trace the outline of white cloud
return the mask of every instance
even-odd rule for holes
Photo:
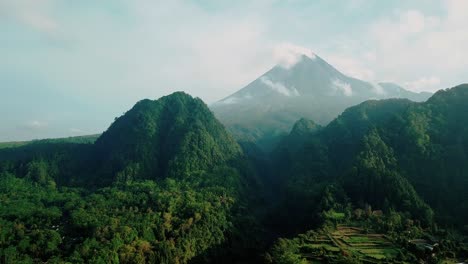
[[[464,0],[445,0],[444,2],[446,6],[447,14],[446,20],[445,23],[451,26],[453,26],[453,29],[459,29],[466,30],[468,23],[468,17],[466,13],[466,10],[468,10],[468,1]]]
[[[316,59],[316,56],[310,49],[290,43],[284,43],[278,45],[274,47],[273,52],[273,56],[276,63],[283,67],[287,69],[295,65],[301,60],[303,55],[304,55],[312,59]]]
[[[299,96],[299,93],[295,87],[288,87],[283,84],[279,82],[275,82],[271,81],[268,77],[264,76],[262,76],[259,80],[273,90],[281,94],[289,97],[292,96]]]
[[[377,60],[377,58],[375,53],[376,52],[368,51],[363,54],[364,59],[371,62],[376,62]]]
[[[418,10],[399,11],[395,17],[388,17],[377,22],[371,27],[367,45],[375,48],[378,61],[368,64],[376,70],[376,79],[393,79],[400,83],[404,83],[408,80],[414,80],[415,76],[443,76],[444,84],[438,77],[428,77],[408,82],[408,89],[416,91],[427,90],[432,91],[437,87],[441,86],[448,87],[453,86],[466,81],[461,73],[466,70],[468,58],[468,52],[466,52],[466,43],[468,43],[468,17],[465,12],[468,8],[468,1],[462,0],[447,0],[442,2],[445,13],[434,15],[430,15]]]
[[[399,29],[401,32],[410,33],[417,33],[421,32],[425,29],[426,19],[424,15],[420,12],[416,10],[410,10],[400,14],[400,20]]]
[[[38,120],[35,120],[28,122],[23,125],[24,128],[32,130],[36,130],[44,128],[47,126],[47,123]]]
[[[183,90],[210,103],[246,85],[274,65],[273,52],[274,45],[265,34],[266,23],[261,17],[245,14],[240,18],[238,13],[228,11],[215,13],[205,10],[193,3],[182,1],[162,1],[142,0],[137,3],[133,1],[123,1],[126,18],[130,23],[122,22],[122,16],[114,16],[98,9],[89,14],[79,14],[84,10],[79,10],[68,17],[61,17],[60,32],[66,32],[63,37],[66,43],[60,43],[43,53],[35,53],[26,58],[23,53],[13,54],[11,62],[21,64],[16,67],[45,75],[55,87],[61,87],[78,98],[105,98],[110,93],[114,94],[114,98],[125,102],[125,107],[130,107],[134,102],[143,98],[157,98],[177,90]],[[47,67],[43,67],[43,61],[47,61]]]
[[[426,90],[431,91],[443,87],[451,87],[466,82],[466,74],[468,55],[466,51],[466,43],[468,43],[468,17],[465,12],[468,8],[468,0],[444,0],[430,5],[443,7],[435,11],[424,11],[429,9],[422,6],[418,7],[413,4],[411,8],[392,10],[374,21],[369,21],[369,26],[362,28],[360,32],[347,33],[334,39],[322,57],[339,70],[349,76],[376,83],[382,80],[390,80],[401,85],[408,83],[408,89],[416,91]],[[435,82],[436,78],[440,79],[439,83]],[[418,80],[422,76],[428,76]]]
[[[386,93],[383,87],[377,83],[371,81],[370,83],[372,87],[374,92],[379,95],[383,95],[386,94]]]
[[[423,77],[414,81],[406,82],[404,84],[407,88],[413,91],[419,92],[424,91],[431,91],[433,92],[441,88],[440,86],[441,80],[437,77],[433,76],[431,77]]]
[[[341,92],[343,95],[348,96],[352,96],[352,92],[353,93],[351,85],[348,83],[338,79],[334,79],[333,81],[332,79],[332,84],[334,88]]]
[[[51,34],[57,31],[59,27],[57,21],[51,16],[51,12],[52,2],[49,0],[0,0],[0,16],[4,17],[8,17],[16,20],[23,24],[32,28],[39,31],[46,33]]]

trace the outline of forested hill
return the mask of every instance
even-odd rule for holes
[[[0,262],[11,263],[146,263],[177,263],[217,261],[221,257],[231,259],[254,259],[257,255],[252,253],[259,244],[256,238],[262,234],[258,225],[254,208],[260,199],[262,190],[255,173],[239,146],[226,131],[203,102],[184,93],[178,92],[154,101],[143,100],[114,122],[97,140],[94,144],[52,143],[45,142],[0,150]]]
[[[169,96],[165,96],[155,101],[147,100],[140,101],[130,110],[114,122],[110,127],[97,141],[95,145],[96,151],[96,160],[99,165],[99,170],[103,172],[103,177],[119,177],[123,180],[142,179],[152,179],[168,177],[185,177],[234,161],[242,156],[240,147],[227,132],[204,103],[199,99],[195,99],[181,91]]]
[[[407,100],[395,99],[376,101],[368,101],[348,109],[326,127],[306,137],[298,136],[295,130],[277,148],[273,155],[277,180],[284,186],[284,206],[295,209],[292,214],[297,215],[295,225],[309,228],[323,210],[345,208],[348,200],[355,207],[364,208],[367,204],[377,209],[386,211],[393,210],[404,212],[425,225],[430,225],[435,220],[438,224],[458,226],[462,230],[468,218],[468,194],[464,190],[468,185],[468,114],[468,85],[464,84],[450,89],[439,91],[425,103],[415,103]],[[324,193],[328,193],[330,199],[324,203]],[[307,216],[302,212],[310,212]]]

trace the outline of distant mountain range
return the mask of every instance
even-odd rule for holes
[[[317,55],[310,57],[302,54],[295,64],[289,66],[277,65],[242,89],[210,106],[217,116],[238,139],[258,142],[261,146],[279,135],[289,132],[295,122],[301,118],[308,118],[321,125],[325,125],[335,118],[348,107],[352,106],[370,99],[404,98],[419,102],[427,100],[432,94],[427,92],[417,93],[409,91],[394,83],[372,83],[350,77],[342,73]]]

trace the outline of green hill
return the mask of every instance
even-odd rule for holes
[[[323,197],[323,192],[329,185],[344,191],[338,191],[337,203],[344,203],[349,200],[356,206],[362,207],[367,204],[376,208],[406,212],[427,225],[432,224],[432,208],[438,223],[463,227],[467,218],[467,194],[462,189],[468,187],[468,135],[467,131],[468,121],[467,111],[468,93],[468,85],[461,85],[451,89],[440,91],[424,103],[414,103],[407,100],[398,100],[368,101],[347,110],[323,129],[307,137],[296,136],[294,131],[277,148],[273,155],[276,175],[284,189],[286,205],[296,209],[300,217],[295,218],[299,224],[307,225],[314,221],[314,214],[310,214],[306,218],[301,212],[313,210],[317,215],[324,209],[317,205]]]
[[[157,101],[143,100],[137,103],[132,109],[116,120],[102,136],[96,141],[96,158],[106,177],[123,177],[127,180],[132,179],[150,179],[170,177],[184,177],[223,165],[233,161],[241,157],[242,153],[239,146],[215,118],[212,113],[200,99],[195,99],[186,94],[180,92],[161,98]]]
[[[441,90],[424,103],[415,103],[405,100],[368,101],[348,109],[326,127],[305,137],[293,130],[281,143],[273,153],[275,177],[281,196],[276,213],[276,228],[285,234],[291,235],[322,227],[322,231],[309,231],[291,239],[281,239],[276,242],[266,259],[273,263],[314,263],[318,261],[332,263],[412,263],[422,259],[431,263],[438,263],[457,256],[462,260],[467,257],[468,249],[461,234],[466,234],[466,220],[468,216],[468,196],[465,190],[468,185],[468,98],[468,85],[461,85],[451,89]],[[342,233],[342,230],[360,230],[361,234]],[[391,239],[383,245],[379,238]],[[356,227],[337,226],[338,222]],[[371,234],[379,231],[387,235]],[[296,125],[302,127],[302,120]]]

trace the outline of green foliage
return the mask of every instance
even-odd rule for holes
[[[11,175],[3,175],[0,179],[1,192],[0,223],[0,258],[40,261],[50,261],[52,257],[75,263],[105,262],[109,259],[114,259],[116,263],[156,262],[161,263],[186,263],[190,259],[211,247],[223,243],[226,239],[225,234],[232,228],[234,223],[230,213],[236,201],[229,189],[216,186],[194,187],[187,183],[180,183],[168,180],[159,184],[152,181],[139,182],[104,188],[92,193],[86,193],[76,189],[65,189],[57,190],[39,186],[25,179],[19,179]]]
[[[343,180],[345,190],[354,202],[362,206],[367,203],[376,208],[382,208],[387,210],[391,208],[410,213],[417,219],[421,220],[427,226],[431,224],[433,220],[433,213],[429,206],[426,205],[417,194],[409,182],[397,172],[396,168],[397,162],[392,149],[387,146],[382,140],[376,130],[371,130],[368,135],[363,138],[363,149],[357,156],[355,165],[349,174],[345,176]]]
[[[298,240],[293,240],[279,239],[275,244],[271,252],[270,260],[272,263],[285,264],[308,263],[305,258],[302,257],[299,251]]]

